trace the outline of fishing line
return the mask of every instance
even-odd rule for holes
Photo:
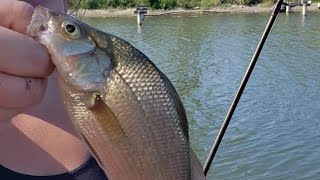
[[[209,169],[215,155],[218,149],[226,130],[230,121],[239,101],[252,72],[257,61],[261,51],[270,32],[279,12],[280,12],[281,6],[283,4],[283,0],[278,0],[274,8],[270,18],[267,24],[264,32],[262,36],[254,54],[246,71],[242,80],[239,88],[232,103],[223,123],[216,138],[208,157],[203,168],[204,173],[206,176]]]

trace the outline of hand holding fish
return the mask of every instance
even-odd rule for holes
[[[8,120],[28,107],[40,103],[46,89],[47,80],[46,77],[52,73],[54,68],[46,49],[43,45],[26,35],[26,28],[30,21],[33,11],[33,7],[25,2],[6,0],[1,0],[0,3],[0,81],[0,120]]]

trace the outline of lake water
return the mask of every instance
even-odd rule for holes
[[[320,179],[320,13],[309,13],[305,18],[299,13],[287,15],[280,14],[263,50],[214,160],[207,179]],[[143,28],[137,29],[136,18],[128,18],[84,19],[90,24],[112,34],[117,35],[127,40],[147,55],[169,78],[175,86],[183,101],[187,112],[190,128],[191,144],[203,164],[207,157],[211,147],[254,51],[269,18],[271,14],[247,14],[241,15],[221,14],[186,17],[172,16],[146,17]]]

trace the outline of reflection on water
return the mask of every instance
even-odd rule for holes
[[[280,15],[266,44],[220,147],[209,175],[209,179],[317,179],[320,175],[320,171],[318,167],[320,163],[320,120],[320,80],[319,52],[320,42],[320,14],[310,13],[305,18],[298,14]],[[137,47],[149,57],[172,81],[181,97],[186,108],[190,127],[191,142],[200,159],[204,162],[224,118],[246,68],[269,18],[270,14],[254,15],[218,15],[213,15],[189,17],[146,17],[144,25],[141,29],[137,29],[135,18],[85,19],[91,24],[110,33],[117,35],[125,39]]]

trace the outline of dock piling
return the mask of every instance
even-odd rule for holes
[[[286,5],[286,14],[289,14],[290,10],[290,5]]]
[[[302,15],[305,16],[306,16],[307,10],[307,1],[305,0],[301,0],[302,8]]]
[[[144,21],[144,15],[148,13],[147,12],[148,8],[145,6],[137,6],[135,12],[134,10],[134,14],[137,14],[137,23],[140,27],[141,26],[143,21]]]

